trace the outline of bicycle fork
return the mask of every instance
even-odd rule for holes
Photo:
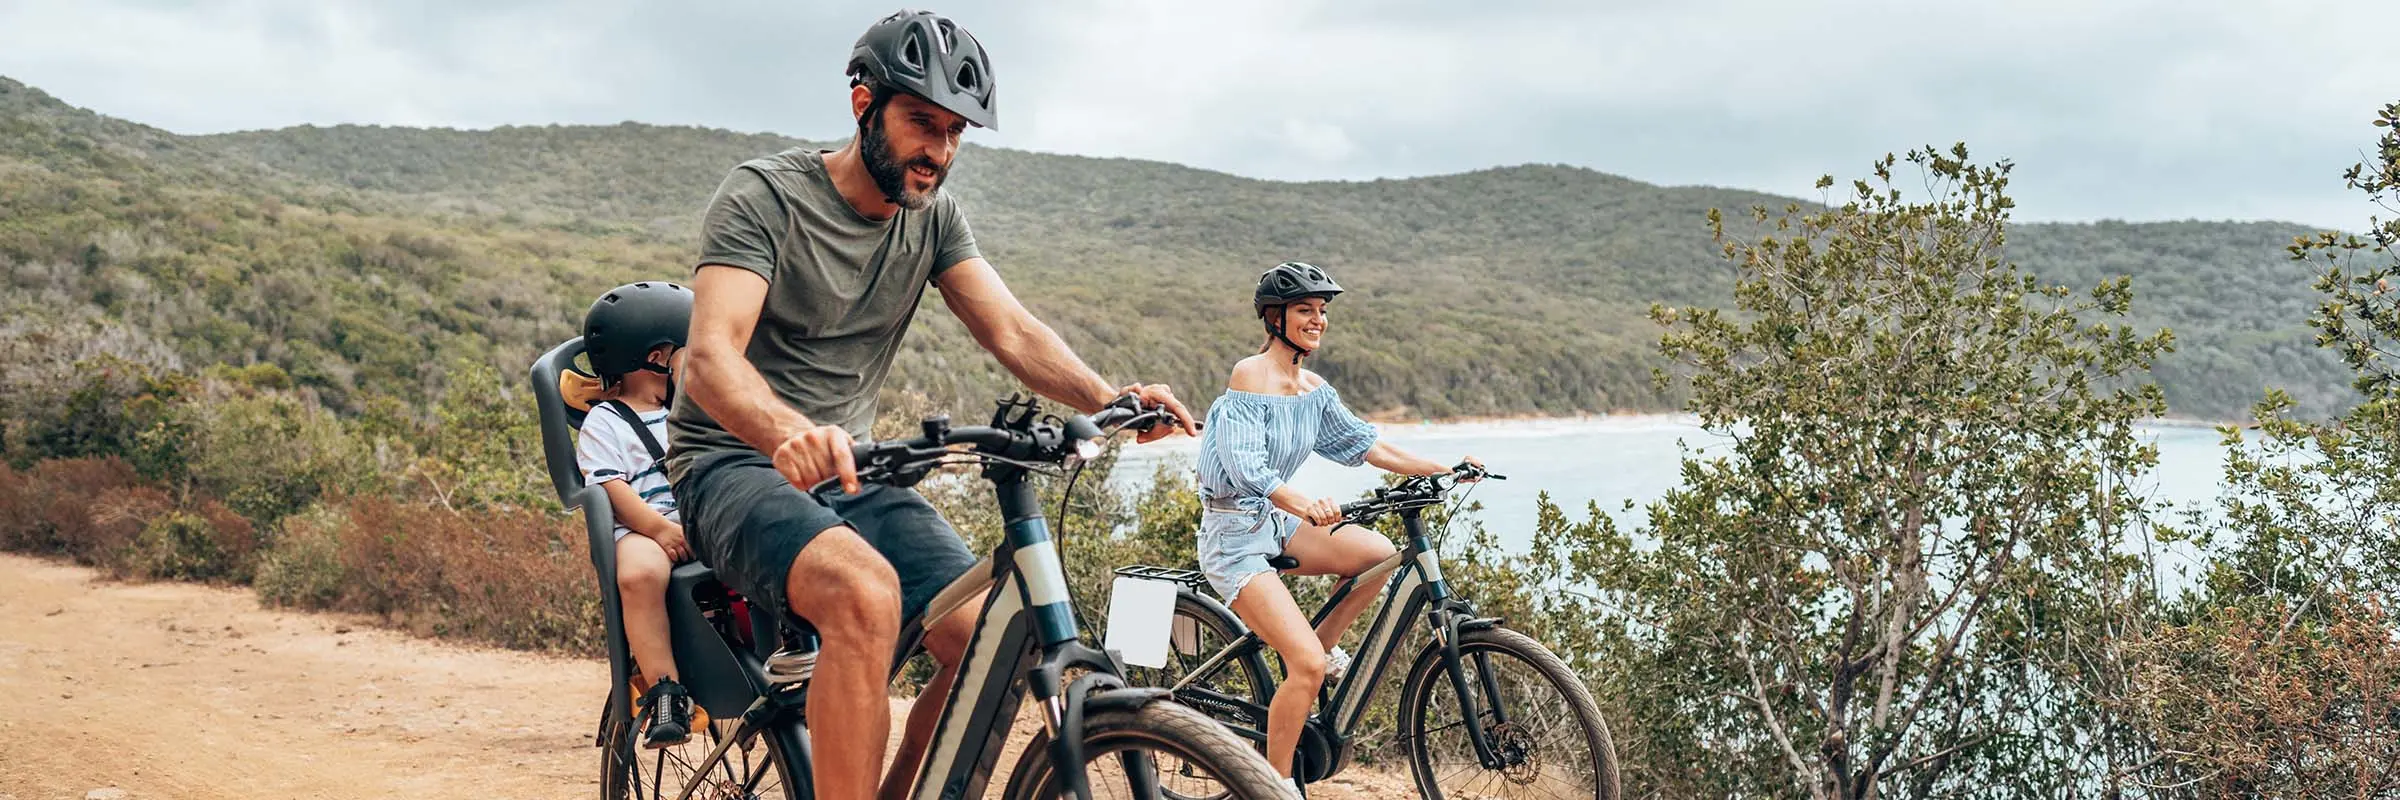
[[[1487,732],[1509,722],[1509,715],[1487,656],[1480,652],[1468,657],[1462,654],[1459,639],[1462,633],[1498,625],[1499,618],[1477,618],[1471,606],[1463,600],[1449,596],[1438,579],[1433,584],[1436,606],[1428,615],[1433,636],[1442,648],[1442,668],[1460,705],[1461,721],[1475,750],[1479,762],[1485,769],[1496,770],[1511,766],[1504,755],[1497,751]],[[1471,690],[1464,664],[1470,657],[1475,667],[1477,691]],[[1484,712],[1478,707],[1488,707],[1491,718],[1489,726],[1483,723]]]

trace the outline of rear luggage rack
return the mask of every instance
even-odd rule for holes
[[[1115,569],[1114,574],[1119,576],[1162,581],[1181,584],[1198,591],[1207,585],[1205,577],[1197,571],[1182,569],[1142,565],[1134,565]]]

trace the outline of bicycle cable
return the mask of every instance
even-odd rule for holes
[[[1088,632],[1094,630],[1084,615],[1083,604],[1075,590],[1075,582],[1070,575],[1066,575],[1066,564],[1072,563],[1067,556],[1067,513],[1075,486],[1084,470],[1085,462],[1079,459],[1068,475],[1059,503],[1058,524],[1055,535],[1058,545],[1062,576],[1066,578],[1068,601],[1079,630]]]

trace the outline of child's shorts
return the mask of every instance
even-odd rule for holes
[[[1198,540],[1198,563],[1212,587],[1229,606],[1243,587],[1255,576],[1276,572],[1266,561],[1283,553],[1285,545],[1298,528],[1301,521],[1289,513],[1268,507],[1255,511],[1228,512],[1210,508],[1203,512]]]

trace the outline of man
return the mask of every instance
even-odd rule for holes
[[[869,433],[877,393],[925,287],[931,283],[980,344],[1026,385],[1049,398],[1090,414],[1126,391],[1172,410],[1187,434],[1198,429],[1165,385],[1113,386],[1082,363],[1054,332],[1022,307],[980,253],[956,201],[940,191],[966,126],[996,126],[989,56],[968,32],[937,14],[904,11],[877,22],[857,41],[849,67],[856,137],[838,151],[791,151],[742,164],[723,181],[706,214],[682,394],[670,413],[669,473],[698,552],[731,587],[767,607],[783,604],[815,626],[822,642],[808,703],[818,797],[852,800],[871,796],[889,726],[885,687],[900,624],[976,561],[954,531],[911,489],[859,486],[849,446]],[[975,603],[928,627],[926,646],[942,667],[913,709],[883,790],[887,798],[905,795],[973,628]],[[843,493],[813,497],[804,489],[837,476]],[[1163,425],[1145,438],[1173,433]]]

